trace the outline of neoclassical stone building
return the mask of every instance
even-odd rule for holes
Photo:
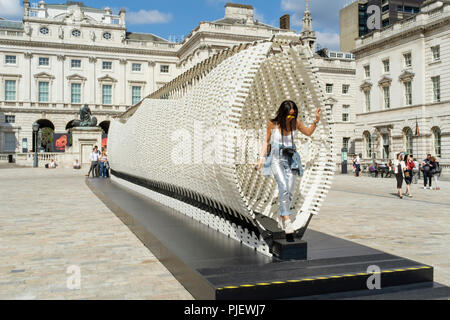
[[[313,27],[312,18],[307,2],[303,20],[303,28],[301,34],[302,39],[307,42],[316,54],[314,55],[313,62],[322,83],[326,98],[326,103],[332,110],[332,120],[331,124],[334,130],[333,143],[335,147],[335,157],[339,168],[342,152],[342,148],[346,148],[349,153],[353,153],[355,149],[354,138],[353,140],[354,132],[356,108],[355,99],[357,89],[355,83],[356,67],[354,54],[347,52],[339,52],[323,49],[316,51],[316,45],[317,39]]]
[[[110,118],[124,111],[189,68],[220,50],[237,44],[269,38],[283,30],[255,21],[253,7],[246,5],[226,4],[224,18],[213,22],[202,22],[180,43],[172,43],[155,35],[129,32],[126,27],[126,13],[123,8],[118,15],[113,14],[109,8],[101,9],[87,7],[79,2],[68,2],[62,5],[41,2],[36,6],[31,6],[29,0],[24,0],[24,11],[23,22],[0,20],[0,154],[15,154],[33,150],[32,124],[36,121],[43,127],[50,127],[56,133],[64,133],[71,125],[71,121],[77,117],[80,106],[87,104],[100,125],[107,132]]]
[[[356,96],[356,119],[355,132],[356,152],[362,154],[366,163],[371,162],[373,158],[380,162],[393,159],[398,152],[406,151],[414,155],[421,161],[430,153],[438,158],[445,172],[449,173],[450,159],[450,1],[426,1],[422,6],[419,14],[358,39],[354,53],[356,57],[356,84],[358,88]]]

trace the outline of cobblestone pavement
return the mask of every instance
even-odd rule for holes
[[[411,187],[413,197],[400,199],[396,195],[396,179],[389,178],[354,177],[350,174],[344,175],[337,174],[334,179],[332,189],[318,215],[311,220],[310,228],[355,242],[396,255],[434,266],[434,280],[450,287],[450,182],[440,181],[441,191],[423,190],[423,179]],[[402,192],[406,192],[404,183]]]
[[[194,299],[189,293],[135,236],[89,189],[85,183],[85,172],[63,169],[5,169],[0,172],[0,299],[172,299]],[[74,278],[75,274],[66,272],[71,265],[79,266],[81,274],[81,289],[71,291],[67,286],[68,279]]]
[[[116,216],[91,192],[85,183],[85,172],[62,169],[49,170],[43,169],[4,168],[0,174],[0,299],[194,299],[171,274]],[[450,286],[450,199],[449,195],[450,182],[441,182],[441,191],[426,190],[420,189],[421,183],[413,186],[413,198],[398,199],[395,195],[395,179],[356,178],[348,175],[336,175],[332,188],[319,215],[312,220],[310,228],[327,233],[394,254],[435,266],[435,281]],[[71,290],[67,288],[67,280],[74,275],[66,273],[71,265],[79,266],[81,273],[81,289]]]

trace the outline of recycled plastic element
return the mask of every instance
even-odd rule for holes
[[[307,127],[314,121],[317,108],[323,108],[321,119],[314,134],[310,138],[297,131],[295,142],[303,163],[304,173],[302,179],[298,176],[291,207],[293,226],[297,233],[303,234],[312,216],[318,213],[329,189],[335,168],[334,150],[332,142],[331,111],[325,104],[324,92],[311,61],[312,50],[290,34],[279,34],[272,39],[239,46],[220,52],[184,73],[111,122],[109,133],[109,161],[113,170],[152,181],[156,181],[198,194],[218,202],[242,221],[250,222],[260,230],[259,234],[243,229],[238,225],[222,219],[211,222],[211,217],[203,214],[196,216],[198,220],[256,249],[267,254],[269,249],[260,236],[267,228],[259,223],[257,217],[262,215],[276,220],[280,214],[277,185],[273,176],[266,177],[253,169],[264,140],[269,119],[273,118],[283,100],[293,100],[299,106],[299,117]],[[213,156],[220,154],[219,163],[206,156],[211,149]],[[174,161],[180,148],[185,151],[179,161]],[[171,206],[175,208],[182,207],[172,202]]]

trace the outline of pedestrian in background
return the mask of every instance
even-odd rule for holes
[[[413,177],[413,170],[415,166],[415,165],[411,157],[411,155],[405,155],[404,160],[406,167],[405,171],[404,172],[406,187],[406,191],[405,196],[412,197],[411,192],[411,185]]]
[[[402,153],[397,153],[397,157],[394,161],[394,172],[396,177],[397,183],[397,187],[398,195],[400,199],[403,199],[402,191],[402,187],[404,176],[404,170],[406,170],[406,166],[404,160],[403,162],[403,157]]]
[[[359,177],[360,169],[360,158],[358,154],[355,159],[355,176],[358,177]]]
[[[424,189],[431,189],[432,187],[432,175],[431,171],[432,169],[431,158],[431,154],[428,154],[426,159],[424,159],[422,165],[424,181]],[[427,186],[427,181],[429,184],[428,188]]]
[[[356,166],[355,164],[356,154],[354,154],[353,157],[352,161],[353,165],[353,167],[352,171],[355,177],[356,177]]]
[[[90,155],[91,166],[87,175],[89,178],[91,171],[92,173],[92,177],[98,177],[98,167],[99,155],[97,146],[96,145],[93,149],[92,153]]]
[[[431,167],[432,165],[431,173],[433,177],[435,184],[435,188],[432,189],[434,190],[440,190],[438,178],[440,172],[440,168],[439,163],[436,159],[435,157],[431,157]]]
[[[100,169],[100,177],[105,178],[109,177],[108,176],[106,171],[107,171],[106,167],[107,161],[108,161],[107,156],[105,151],[103,151],[99,159]]]

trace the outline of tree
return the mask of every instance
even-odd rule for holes
[[[50,128],[47,127],[42,129],[42,137],[41,144],[45,149],[46,152],[51,152],[53,147],[53,130]]]

